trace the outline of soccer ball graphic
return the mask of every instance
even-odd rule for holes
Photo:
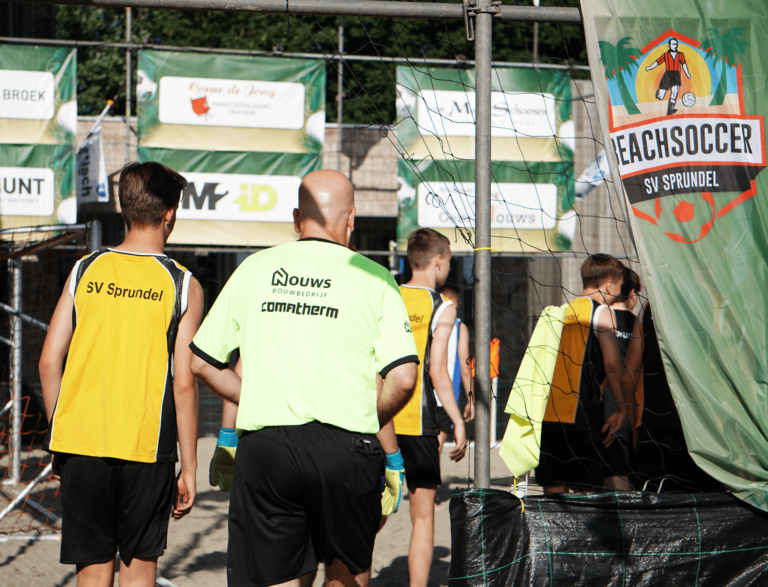
[[[683,95],[682,100],[683,105],[687,107],[691,107],[695,104],[696,100],[696,96],[691,92],[688,92]]]

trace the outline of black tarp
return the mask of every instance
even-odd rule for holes
[[[524,504],[511,493],[495,490],[455,491],[450,504],[452,547],[449,587],[497,585],[588,586],[612,585],[629,586],[666,585],[685,586],[768,585],[768,514],[747,505],[728,494],[671,495],[641,492],[573,494],[524,498]]]

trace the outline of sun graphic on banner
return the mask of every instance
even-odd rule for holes
[[[691,74],[691,80],[685,75],[681,76],[681,86],[679,92],[681,98],[690,92],[696,97],[697,105],[702,106],[708,105],[709,100],[702,101],[702,98],[712,96],[712,80],[709,66],[697,49],[681,41],[679,41],[679,50],[685,55],[686,63]],[[646,68],[650,66],[670,49],[665,43],[645,54],[638,68],[638,72],[635,82],[636,95],[639,103],[657,102],[656,91],[666,70],[663,66],[646,73]]]

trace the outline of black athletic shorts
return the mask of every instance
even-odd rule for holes
[[[578,490],[587,490],[603,486],[604,471],[606,466],[602,442],[604,438],[589,430],[573,424],[550,422],[543,422],[541,436],[541,448],[539,465],[536,469],[536,482],[542,486],[565,486]]]
[[[673,87],[681,85],[681,76],[680,71],[666,71],[663,76],[660,82],[659,89],[665,91],[670,89]]]
[[[641,425],[638,431],[638,442],[635,459],[635,476],[634,481],[635,489],[657,492],[661,492],[702,493],[717,492],[722,490],[722,485],[699,468],[689,454],[682,429],[667,427],[648,427]]]
[[[452,434],[454,430],[454,426],[453,422],[446,412],[443,407],[437,407],[437,417],[438,427],[439,431],[448,434]]]
[[[60,563],[84,565],[104,563],[114,559],[118,550],[123,561],[128,565],[133,558],[148,559],[162,556],[166,547],[169,520],[172,509],[175,481],[175,463],[140,463],[109,458],[74,455],[57,455],[60,460],[62,507],[62,538],[60,556]]]
[[[324,425],[312,423],[299,426],[270,427],[244,434],[240,439],[235,459],[233,485],[230,502],[227,577],[229,587],[251,586],[260,587],[287,582],[316,570],[318,561],[329,565],[337,558],[355,575],[371,567],[374,541],[381,517],[381,477],[384,471],[384,454],[375,436],[355,433]]]
[[[437,436],[417,436],[397,435],[398,444],[404,460],[406,482],[409,489],[437,487],[441,482],[439,447]]]
[[[632,475],[634,470],[634,449],[632,439],[620,434],[610,446],[603,449],[606,463],[605,477],[618,476],[628,477]]]

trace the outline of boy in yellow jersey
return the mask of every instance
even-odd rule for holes
[[[620,392],[616,394],[617,411],[608,420],[604,419],[602,404],[602,387],[606,379],[613,390],[621,390],[620,381],[622,367],[615,332],[615,317],[609,306],[620,296],[625,267],[616,259],[608,255],[592,255],[582,264],[581,271],[583,289],[581,296],[568,304],[561,339],[559,352],[542,428],[540,463],[536,470],[536,479],[547,493],[566,492],[570,489],[583,490],[602,485],[605,465],[603,447],[612,445],[627,416],[627,404]]]
[[[177,173],[158,163],[129,164],[120,172],[119,197],[128,232],[121,246],[92,253],[76,262],[53,315],[39,363],[45,406],[50,425],[44,448],[54,454],[60,471],[63,514],[60,562],[77,565],[78,586],[110,587],[113,583],[115,554],[120,553],[120,583],[145,587],[155,586],[157,560],[165,550],[170,513],[178,520],[190,511],[197,492],[195,487],[198,410],[197,384],[190,371],[191,353],[188,347],[201,321],[203,298],[201,286],[188,271],[162,253],[173,228],[182,191],[188,183]],[[174,482],[178,440],[181,454],[181,474]]]
[[[404,459],[406,481],[410,495],[410,510],[413,527],[409,551],[410,587],[426,587],[433,554],[434,530],[434,502],[437,486],[441,483],[439,454],[436,394],[453,423],[456,445],[449,457],[456,462],[462,459],[466,448],[464,421],[456,401],[448,368],[448,353],[449,339],[455,323],[456,311],[454,305],[434,290],[444,284],[449,273],[451,254],[448,239],[434,230],[420,228],[409,235],[407,255],[413,274],[411,280],[400,288],[407,310],[420,362],[417,384],[412,398],[394,418],[397,440]]]

